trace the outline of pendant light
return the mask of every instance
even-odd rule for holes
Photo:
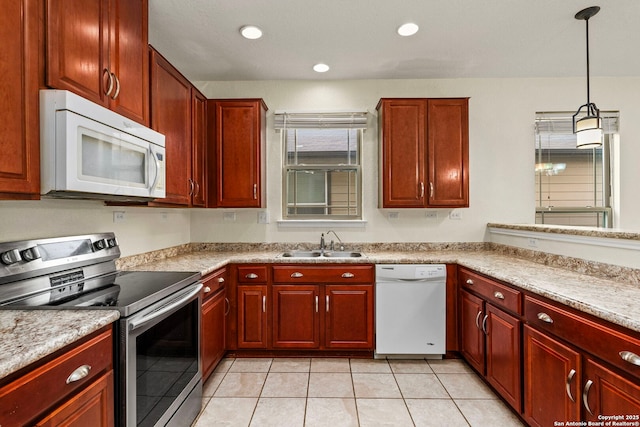
[[[578,111],[573,116],[573,131],[577,137],[577,148],[594,148],[602,145],[602,128],[600,112],[596,105],[590,101],[590,86],[589,63],[589,19],[599,12],[600,6],[593,6],[580,11],[575,15],[575,19],[586,21],[586,53],[587,75],[587,103],[579,107]],[[584,107],[586,111],[586,115],[578,119]]]

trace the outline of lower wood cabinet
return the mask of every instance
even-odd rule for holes
[[[5,426],[34,425],[39,426],[92,426],[105,427],[114,425],[114,388],[112,327],[108,326],[61,351],[57,356],[45,363],[30,368],[26,374],[0,387],[0,425]]]
[[[237,342],[238,349],[267,349],[267,285],[239,285],[237,288],[237,301],[238,305],[237,310],[238,315],[237,320],[237,329],[238,333]]]
[[[582,397],[586,421],[600,421],[599,415],[620,415],[625,417],[623,421],[640,422],[640,381],[620,374],[614,370],[607,367],[603,363],[591,358],[587,358],[585,363],[583,388]]]
[[[203,382],[206,381],[224,355],[225,351],[225,319],[228,308],[225,289],[226,273],[226,269],[221,269],[208,276],[203,279],[203,298],[201,316],[201,354]]]

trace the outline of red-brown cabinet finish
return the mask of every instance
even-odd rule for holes
[[[273,340],[272,347],[277,348],[308,348],[312,349],[320,347],[320,327],[319,304],[320,294],[318,285],[299,285],[272,285],[273,305]]]
[[[373,349],[373,326],[374,320],[373,285],[325,285],[325,319],[326,329],[325,346],[329,349],[347,348],[352,349]]]
[[[147,125],[149,121],[149,68],[147,56],[148,42],[148,0],[47,0],[46,9],[46,82],[49,87],[69,90],[115,111],[137,122]]]
[[[460,347],[461,353],[467,362],[483,375],[485,372],[485,364],[484,333],[482,327],[484,313],[483,312],[483,300],[465,291],[460,291],[460,330],[461,343]]]
[[[238,296],[237,301],[238,307],[237,311],[238,315],[237,321],[238,335],[237,347],[240,349],[267,349],[267,285],[237,285]]]
[[[469,178],[468,167],[468,98],[434,99],[400,98],[393,99],[382,98],[377,106],[379,117],[380,162],[379,205],[384,208],[448,208],[469,206],[468,189]]]
[[[524,361],[523,365],[524,379],[524,408],[523,417],[529,425],[539,427],[553,426],[555,421],[580,421],[580,412],[581,384],[582,370],[580,353],[574,349],[548,336],[537,331],[526,324],[523,329],[523,351]]]
[[[208,150],[209,184],[209,207],[264,207],[266,202],[266,169],[265,161],[266,115],[267,107],[262,99],[237,99],[235,100],[209,100],[207,113],[209,118],[207,125],[210,133],[209,146],[214,148]]]
[[[40,0],[13,0],[4,3],[0,15],[0,39],[3,43],[0,64],[0,74],[2,78],[0,85],[0,109],[3,115],[0,136],[0,145],[2,152],[0,159],[0,199],[39,199],[40,187],[39,125],[39,79],[41,63],[39,54],[42,50],[39,41],[39,22]]]
[[[166,164],[166,197],[162,199],[155,199],[155,203],[187,206],[191,203],[192,185],[191,177],[192,173],[192,116],[191,109],[192,105],[191,88],[191,83],[157,51],[150,47],[151,75],[151,127],[165,136]]]
[[[206,207],[207,201],[207,176],[206,159],[207,137],[207,119],[206,114],[207,104],[207,100],[205,96],[195,88],[192,88],[192,137],[193,141],[192,148],[192,165],[191,188],[191,206],[198,207]]]
[[[203,298],[201,316],[201,354],[203,381],[206,381],[224,355],[225,351],[225,318],[227,313],[228,305],[225,286],[227,277],[226,269],[221,269],[203,278]]]
[[[585,366],[585,378],[583,382],[583,404],[586,421],[601,421],[598,415],[619,415],[623,417],[623,421],[632,422],[640,422],[640,386],[640,382],[631,380],[621,375],[588,357]]]

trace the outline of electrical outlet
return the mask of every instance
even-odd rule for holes
[[[534,238],[528,238],[528,246],[532,248],[537,248],[538,246],[538,239]]]
[[[166,212],[162,212],[161,215],[161,221],[163,222],[167,221],[168,217],[168,213]]]
[[[223,215],[223,221],[231,222],[236,221],[236,213],[234,212],[224,212]]]
[[[388,212],[388,219],[391,220],[395,220],[399,218],[399,212]]]
[[[113,222],[116,223],[124,222],[125,220],[125,212],[123,211],[114,211],[113,214]]]
[[[431,219],[437,219],[438,215],[437,216],[437,211],[426,211],[426,215],[425,213],[426,218]]]
[[[449,213],[449,219],[452,220],[461,220],[462,218],[462,214],[460,210],[454,210]]]
[[[259,212],[258,213],[258,217],[257,222],[260,224],[268,224],[269,222],[269,215],[267,211],[261,211]]]

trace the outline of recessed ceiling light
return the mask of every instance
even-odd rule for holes
[[[413,23],[407,23],[402,25],[397,29],[397,33],[401,36],[410,36],[415,34],[419,30],[419,26],[417,24]]]
[[[257,39],[261,37],[262,35],[262,30],[259,28],[255,26],[247,25],[249,26],[243,26],[240,30],[242,36],[248,39]]]
[[[314,71],[321,73],[327,72],[330,68],[329,66],[323,63],[319,63],[313,66],[313,68]]]

